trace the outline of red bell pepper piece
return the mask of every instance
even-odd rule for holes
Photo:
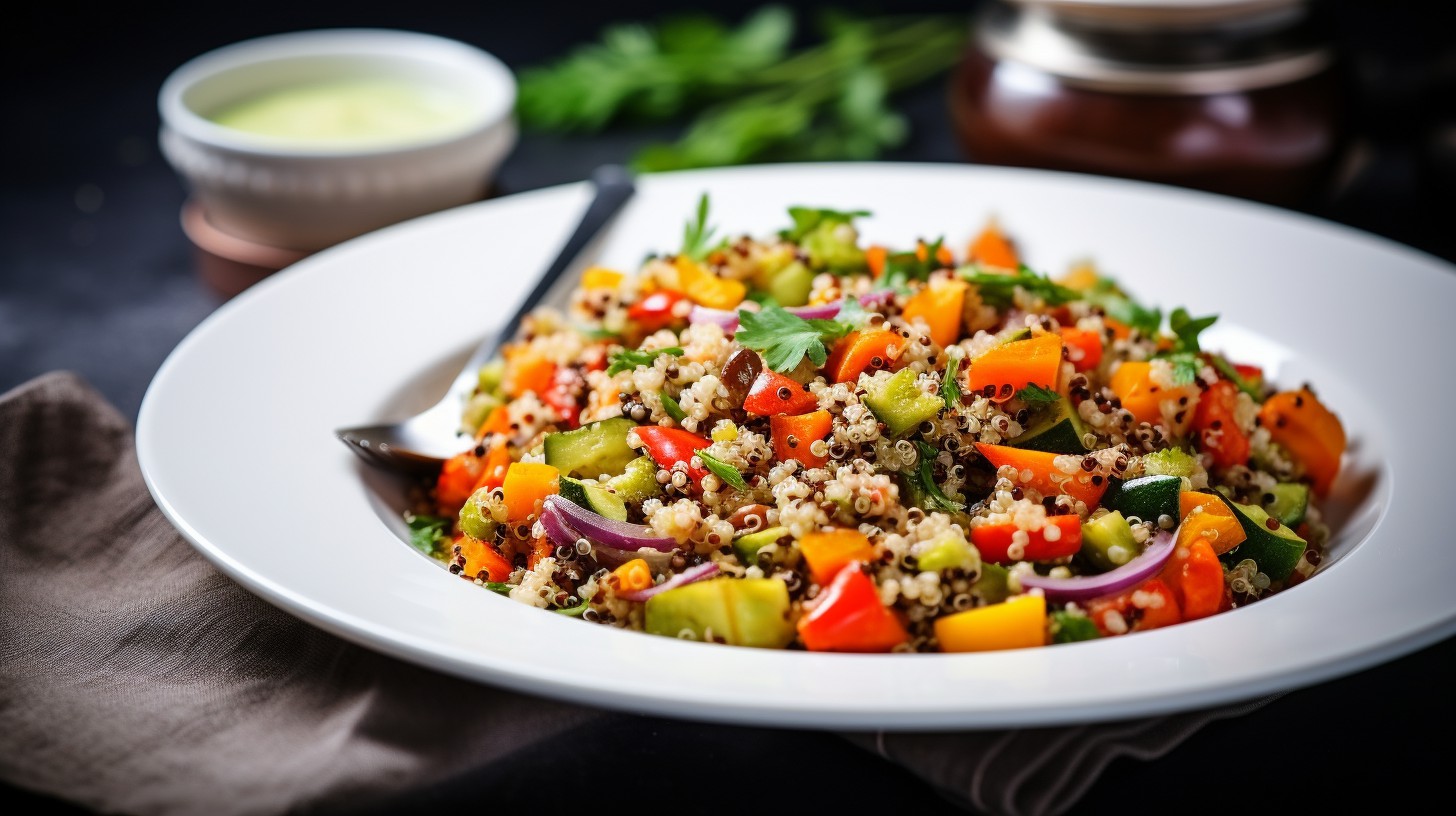
[[[828,455],[816,456],[810,451],[814,441],[823,440],[829,433],[832,426],[832,416],[826,409],[796,416],[773,416],[770,421],[774,455],[777,462],[795,458],[809,468],[822,467],[828,460]]]
[[[1219,380],[1202,393],[1195,409],[1192,424],[1199,440],[1200,449],[1211,456],[1217,468],[1225,468],[1246,463],[1250,457],[1251,448],[1249,440],[1236,423],[1234,413],[1239,391],[1238,387],[1230,380]]]
[[[695,453],[710,446],[710,441],[702,437],[680,429],[650,425],[636,428],[636,432],[646,447],[650,456],[660,467],[670,469],[679,462],[687,464],[687,473],[694,483],[699,483],[708,472],[705,468],[693,468],[690,462]]]
[[[1104,636],[1123,634],[1128,631],[1143,631],[1176,624],[1183,620],[1176,596],[1164,580],[1154,577],[1132,589],[1120,594],[1090,601],[1087,606],[1088,616]],[[1120,617],[1122,625],[1118,625],[1115,615]]]
[[[686,295],[672,290],[659,290],[634,303],[628,310],[628,317],[650,331],[659,329],[674,322],[677,318],[674,308],[679,302],[685,299]]]
[[[804,386],[784,375],[765,368],[753,382],[743,405],[745,411],[759,416],[792,415],[803,414],[816,409],[818,405],[817,397],[805,390]]]
[[[806,648],[813,651],[869,652],[886,652],[909,639],[909,635],[896,615],[880,602],[879,594],[872,580],[861,571],[860,562],[852,562],[839,571],[812,611],[801,617],[797,625],[799,635]]]
[[[1029,533],[1021,560],[1034,561],[1052,560],[1072,555],[1078,552],[1081,546],[1081,525],[1079,517],[1074,514],[1050,517],[1042,529]],[[1019,528],[1013,522],[976,527],[971,530],[971,541],[977,548],[983,560],[1001,563],[1012,563],[1018,559],[1009,558],[1008,551]],[[1047,535],[1049,529],[1057,530],[1049,541]]]

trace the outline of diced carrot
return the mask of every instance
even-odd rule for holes
[[[1055,462],[1059,454],[1015,448],[976,442],[975,447],[980,454],[995,467],[1012,466],[1020,473],[1021,484],[1039,492],[1044,496],[1054,496],[1064,493],[1084,502],[1090,510],[1098,505],[1107,488],[1107,482],[1105,478],[1094,484],[1090,475],[1078,469],[1076,473],[1068,474],[1057,468]]]
[[[1202,540],[1209,544],[1217,556],[1234,549],[1246,539],[1246,534],[1239,522],[1222,499],[1216,494],[1185,491],[1180,493],[1179,501],[1181,522],[1178,530],[1177,545],[1181,547],[1190,547],[1196,541]]]
[[[1306,473],[1313,480],[1315,492],[1322,496],[1328,493],[1340,469],[1342,456],[1347,446],[1346,434],[1338,418],[1323,405],[1311,391],[1302,387],[1299,391],[1282,392],[1273,395],[1264,403],[1259,415],[1262,425],[1269,430],[1272,440],[1289,452],[1292,457],[1303,465]]]
[[[1077,372],[1084,372],[1095,368],[1100,364],[1103,353],[1102,339],[1097,332],[1084,330],[1073,327],[1064,327],[1060,331],[1064,344],[1069,350],[1069,359],[1073,364]]]
[[[965,295],[970,284],[962,280],[936,281],[925,287],[908,301],[903,310],[903,317],[910,322],[920,319],[929,327],[931,339],[942,347],[951,345],[959,338]]]
[[[856,381],[860,374],[872,367],[887,367],[898,357],[905,340],[898,332],[879,329],[851,332],[835,343],[824,370],[836,383]]]
[[[623,592],[633,592],[650,588],[655,584],[650,568],[645,560],[639,558],[630,560],[616,568],[612,573],[618,579],[617,590]]]
[[[969,246],[967,254],[968,259],[989,266],[1016,270],[1020,264],[1020,258],[1013,244],[1001,231],[998,224],[993,220],[988,224]]]
[[[1012,398],[1018,390],[1028,385],[1035,385],[1052,389],[1057,387],[1062,356],[1063,343],[1060,335],[1047,333],[1031,339],[1007,343],[992,349],[972,361],[969,373],[969,387],[973,394],[991,394],[994,401],[1003,402]]]
[[[525,522],[531,515],[539,513],[540,503],[548,496],[558,492],[559,472],[555,467],[541,463],[525,462],[514,462],[508,467],[503,484],[508,521],[514,524]]]
[[[779,415],[771,417],[770,422],[774,455],[776,460],[780,462],[796,458],[808,468],[821,467],[828,461],[827,449],[824,455],[815,455],[811,450],[813,442],[823,440],[829,433],[832,426],[832,415],[826,410],[819,410],[797,416]]]
[[[1037,594],[1026,594],[1013,597],[1001,603],[969,610],[942,617],[935,621],[934,630],[941,650],[945,652],[978,652],[1043,646],[1046,642],[1046,609],[1044,596]]]
[[[876,557],[873,547],[866,536],[855,529],[842,528],[832,530],[810,532],[799,540],[800,552],[810,568],[812,576],[818,584],[827,585],[843,567],[854,561],[874,561]]]
[[[580,286],[586,290],[616,289],[625,276],[620,272],[602,267],[594,266],[585,270],[582,274]]]
[[[456,538],[455,544],[465,561],[461,574],[469,578],[480,577],[483,572],[485,580],[497,582],[505,581],[513,570],[511,563],[490,543],[462,534]]]
[[[984,525],[972,528],[971,539],[984,561],[1000,563],[1012,563],[1018,560],[1041,561],[1052,560],[1076,554],[1081,548],[1081,519],[1075,515],[1062,515],[1049,518],[1043,528],[1028,532],[1022,556],[1018,559],[1010,557],[1009,551],[1020,528],[1013,522]]]

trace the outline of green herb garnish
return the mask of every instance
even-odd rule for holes
[[[1019,287],[1028,293],[1039,298],[1048,306],[1060,305],[1082,298],[1081,293],[1052,281],[1046,276],[1038,274],[1023,264],[1014,274],[980,272],[974,267],[960,273],[961,278],[975,285],[982,302],[1001,310],[1011,307],[1014,300],[1014,290]]]
[[[1056,391],[1033,384],[1029,384],[1016,392],[1015,396],[1023,401],[1031,403],[1050,403],[1057,402],[1061,397]]]
[[[801,318],[777,306],[770,306],[758,311],[739,310],[740,326],[734,338],[740,345],[762,353],[766,364],[775,371],[784,372],[792,371],[806,355],[817,367],[825,364],[828,354],[825,342],[840,338],[850,331],[849,327],[834,320]]]
[[[678,403],[666,390],[661,390],[659,396],[665,411],[671,418],[680,423],[684,420],[687,416]]]
[[[736,468],[710,455],[704,450],[694,452],[702,461],[707,469],[726,483],[739,490],[745,490],[749,487],[744,477]]]
[[[606,373],[610,376],[626,371],[634,370],[637,366],[651,366],[658,357],[662,355],[682,356],[685,350],[677,346],[663,349],[651,351],[644,351],[625,349],[621,351],[612,353],[609,357],[609,364]]]
[[[955,410],[961,406],[962,393],[959,383],[958,374],[961,357],[958,347],[953,346],[946,350],[947,361],[946,370],[942,378],[940,390],[947,411]]]
[[[933,463],[938,454],[934,447],[922,441],[916,441],[915,444],[920,455],[920,460],[917,472],[917,477],[921,487],[931,504],[948,513],[958,512],[965,509],[965,504],[949,498],[935,481],[933,477]]]
[[[780,231],[780,237],[785,240],[797,243],[823,224],[852,223],[855,218],[871,216],[870,212],[861,210],[853,211],[839,211],[830,209],[799,207],[789,207],[788,212],[794,223],[793,228]]]
[[[716,230],[707,223],[709,208],[709,196],[704,192],[700,197],[696,211],[695,219],[687,222],[684,227],[683,244],[679,254],[700,261],[704,259],[713,251],[722,247],[726,242],[721,240],[716,243],[711,243]]]
[[[450,519],[437,516],[407,514],[405,518],[410,534],[410,544],[416,549],[433,558],[442,555],[450,541],[448,533],[450,526]]]

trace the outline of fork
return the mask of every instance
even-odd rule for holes
[[[421,470],[440,466],[444,460],[463,451],[460,428],[463,399],[471,394],[476,386],[480,367],[495,357],[501,346],[516,333],[526,315],[538,306],[593,239],[636,192],[629,172],[621,166],[607,165],[597,169],[590,178],[596,192],[576,228],[555,259],[501,330],[487,337],[471,356],[440,402],[420,414],[395,423],[338,429],[335,433],[350,449],[372,464],[395,469]]]

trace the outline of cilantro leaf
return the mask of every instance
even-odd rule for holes
[[[716,230],[708,225],[709,197],[707,193],[703,193],[700,197],[696,212],[695,220],[687,222],[684,227],[683,244],[679,254],[697,260],[703,260],[708,254],[724,245],[727,240],[721,240],[716,243],[711,243]]]
[[[1202,361],[1196,354],[1189,352],[1177,352],[1166,357],[1172,366],[1172,379],[1175,385],[1186,385],[1194,382],[1202,368]]]
[[[450,519],[437,516],[407,514],[405,520],[409,530],[411,546],[431,557],[437,557],[444,553],[444,548],[449,542],[448,532],[450,525]]]
[[[916,475],[925,494],[931,504],[948,513],[958,512],[964,509],[965,505],[948,497],[934,480],[933,475],[933,464],[938,454],[934,447],[922,441],[915,441],[920,461]]]
[[[780,231],[780,236],[787,241],[798,242],[823,224],[852,223],[854,218],[871,216],[870,212],[861,210],[851,211],[839,211],[830,209],[795,206],[789,208],[788,212],[794,223],[792,228]]]
[[[606,372],[609,376],[613,376],[624,371],[630,371],[639,366],[651,366],[658,356],[665,355],[682,356],[685,350],[677,346],[653,351],[643,351],[627,349],[612,353],[609,357],[609,365]]]
[[[704,449],[695,453],[702,461],[707,469],[726,483],[739,490],[745,490],[749,487],[742,474],[734,467],[710,455]]]
[[[1057,402],[1061,396],[1055,391],[1029,383],[1027,386],[1017,391],[1015,396],[1029,403],[1048,403]]]
[[[680,423],[687,417],[678,402],[665,390],[661,390],[659,396],[661,401],[666,412],[671,418]]]
[[[956,347],[952,347],[946,350],[947,361],[946,370],[941,382],[940,391],[947,411],[955,410],[961,406],[962,393],[959,383],[958,374],[961,355]]]
[[[981,272],[972,270],[960,273],[962,278],[976,286],[982,301],[999,309],[1008,308],[1013,302],[1015,289],[1019,287],[1028,293],[1039,298],[1049,306],[1056,306],[1080,299],[1081,293],[1060,285],[1022,265],[1014,274]]]
[[[1175,351],[1196,353],[1201,351],[1198,335],[1217,321],[1219,315],[1211,315],[1193,319],[1184,307],[1178,307],[1169,315],[1169,326],[1176,338],[1175,345]]]
[[[739,344],[763,354],[765,363],[774,371],[787,372],[793,370],[806,355],[816,366],[823,366],[828,356],[825,340],[831,341],[847,334],[850,328],[834,320],[820,319],[805,320],[777,306],[768,306],[757,312],[739,310],[740,326],[734,338]]]

